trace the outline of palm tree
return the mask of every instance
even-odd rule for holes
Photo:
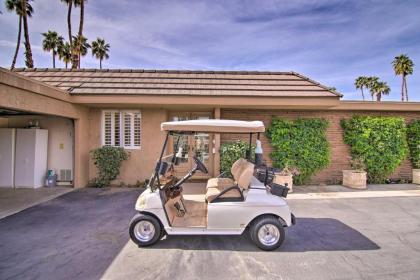
[[[408,94],[406,76],[412,74],[414,65],[413,61],[407,56],[409,55],[402,54],[400,55],[395,57],[392,63],[393,65],[394,71],[396,75],[401,75],[402,77],[401,99],[403,102],[405,98],[407,102],[408,100]]]
[[[33,58],[32,53],[29,36],[28,21],[28,17],[32,17],[33,11],[32,9],[31,14],[27,13],[27,9],[21,9],[22,11],[22,15],[24,31],[25,44],[24,42],[25,48],[25,56],[26,58],[25,63],[28,68],[33,68],[34,66]],[[31,0],[20,0],[21,4],[21,7],[27,7],[28,3],[28,1],[33,1]]]
[[[84,15],[84,5],[86,1],[87,0],[75,0],[75,6],[80,6],[80,18],[78,34],[77,36],[80,38],[83,38]],[[79,67],[80,69],[80,55],[83,51],[80,49],[84,47],[80,44],[73,44],[73,49],[76,54],[73,54],[72,64],[72,68],[76,68]],[[81,40],[79,43],[83,43]]]
[[[63,40],[64,40],[62,36],[59,36],[57,32],[48,30],[50,31],[41,34],[44,36],[43,45],[43,50],[46,51],[52,51],[53,64],[53,68],[55,68],[55,58],[58,52],[60,45],[63,45]]]
[[[78,36],[73,36],[73,59],[75,55],[76,57],[77,55],[77,60],[76,60],[78,63],[77,67],[80,68],[81,57],[86,55],[88,51],[89,48],[91,47],[87,41],[89,40],[85,37],[84,36],[80,37],[77,35]],[[72,64],[72,68],[74,68],[73,66]]]
[[[98,38],[97,39],[97,40],[92,42],[92,56],[95,56],[100,62],[100,69],[102,69],[102,60],[104,59],[108,59],[109,57],[108,53],[110,48],[110,45],[106,43],[104,39]]]
[[[63,42],[65,43],[60,44],[58,48],[58,53],[59,59],[60,59],[65,63],[65,67],[67,70],[68,66],[68,63],[70,63],[72,57],[70,44],[67,42]]]
[[[386,82],[378,81],[379,82],[375,82],[372,86],[372,90],[376,96],[377,101],[381,101],[382,95],[389,95],[390,91],[390,89]]]
[[[363,101],[365,101],[364,91],[363,90],[364,88],[368,88],[368,81],[369,83],[368,77],[364,76],[358,76],[360,77],[356,78],[354,85],[355,85],[356,89],[360,89],[362,94]]]
[[[374,90],[373,89],[379,81],[379,78],[375,76],[369,76],[371,77],[366,77],[366,88],[368,88],[370,92],[372,100],[373,102],[374,98],[375,94],[376,94]]]
[[[6,8],[9,12],[13,12],[14,11],[19,17],[18,34],[17,38],[17,42],[14,56],[12,61],[11,68],[12,69],[14,69],[16,62],[20,46],[21,39],[22,21],[23,14],[21,2],[20,0],[7,0],[5,4],[6,4]],[[31,5],[27,2],[26,3],[26,12],[27,16],[31,17],[33,12],[33,9]]]

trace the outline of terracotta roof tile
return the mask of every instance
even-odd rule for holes
[[[293,72],[224,71],[164,70],[122,69],[78,69],[74,70],[62,69],[34,68],[36,69],[15,69],[14,71],[26,76],[63,89],[75,95],[102,95],[115,94],[138,95],[189,95],[212,96],[241,96],[306,97],[314,96],[319,97],[336,97],[340,94],[300,74]]]

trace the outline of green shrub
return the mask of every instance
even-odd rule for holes
[[[120,172],[120,168],[122,161],[127,160],[129,155],[123,148],[119,147],[101,147],[91,151],[91,155],[95,165],[98,169],[98,176],[94,179],[94,183],[97,187],[101,187],[108,186],[112,180],[116,179]]]
[[[414,168],[420,168],[420,120],[414,120],[408,125],[407,130],[407,135],[408,145],[410,152],[410,159]]]
[[[234,142],[228,142],[224,143],[221,145],[220,156],[221,156],[220,163],[220,172],[227,172],[230,174],[231,167],[234,162],[240,158],[245,158],[246,154],[246,150],[247,151],[249,147],[249,143],[241,140],[238,140]],[[251,155],[253,161],[255,154],[254,156],[255,145],[252,145],[252,148]]]
[[[273,151],[270,155],[273,162],[274,167],[283,169],[287,166],[291,166],[296,167],[299,171],[299,175],[293,177],[294,183],[299,185],[303,184],[317,171],[325,167],[329,164],[329,155],[330,151],[328,142],[326,138],[326,129],[328,126],[328,121],[321,119],[298,119],[294,121],[278,118],[274,118],[271,124],[267,131],[267,136],[271,141],[273,147]]]
[[[368,173],[368,181],[372,183],[384,183],[389,175],[391,175],[396,168],[407,155],[406,126],[403,118],[399,117],[383,117],[361,116],[354,116],[347,120],[342,120],[341,125],[344,131],[344,142],[349,145],[352,157],[363,159]]]

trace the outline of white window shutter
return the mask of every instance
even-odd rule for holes
[[[141,143],[141,115],[139,112],[134,114],[134,146],[136,147],[140,147]]]
[[[131,147],[132,135],[132,114],[127,112],[124,112],[124,146],[127,147]]]
[[[140,148],[141,140],[141,111],[128,111],[130,110],[122,111],[108,110],[103,112],[103,122],[102,141],[104,146],[114,146],[127,148],[134,149]]]
[[[104,112],[104,132],[103,137],[104,141],[103,142],[104,146],[111,146],[112,144],[112,134],[111,136],[112,128],[112,122],[111,124],[112,117],[112,113],[110,112]]]

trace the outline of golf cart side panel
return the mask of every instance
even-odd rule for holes
[[[252,189],[247,193],[245,202],[226,202],[208,203],[208,229],[228,229],[241,228],[243,231],[255,217],[266,214],[273,214],[280,217],[289,227],[292,224],[290,210],[286,202],[282,198],[268,194],[268,196],[265,190],[260,190]]]
[[[158,191],[151,192],[150,188],[147,188],[139,197],[136,202],[135,209],[140,212],[145,212],[150,213],[157,217],[165,228],[169,226],[167,218],[163,208],[161,199]]]

